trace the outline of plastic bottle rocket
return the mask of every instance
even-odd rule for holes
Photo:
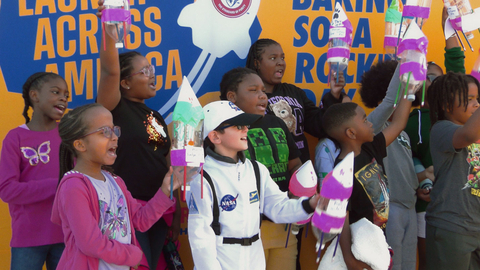
[[[289,183],[289,189],[291,193],[295,196],[300,197],[304,196],[309,197],[313,196],[316,192],[318,181],[312,162],[309,160],[298,169],[295,172],[292,176]],[[308,219],[301,221],[292,224],[292,234],[298,234],[299,226],[294,225],[303,225],[309,222],[312,218],[308,218]]]
[[[103,10],[101,19],[103,31],[102,31],[105,36],[105,32],[112,37],[115,41],[115,48],[123,48],[124,46],[123,42],[126,41],[126,37],[130,31],[131,22],[131,18],[129,2],[128,0],[105,0],[104,2],[105,10]]]
[[[338,83],[338,78],[337,74],[343,71],[347,68],[349,60],[350,54],[350,47],[352,43],[352,36],[353,28],[344,11],[340,3],[337,1],[329,30],[329,38],[327,56],[327,61],[330,65],[329,77],[331,73],[336,77]]]
[[[478,80],[480,81],[480,48],[479,51],[479,56],[478,56],[471,73],[472,77],[473,76]]]
[[[404,98],[406,98],[410,101],[415,101],[415,94],[421,85],[425,88],[424,84],[426,79],[427,67],[426,57],[428,41],[426,37],[414,21],[412,21],[409,26],[402,41],[399,43],[398,52],[401,58],[400,65],[400,77],[401,83],[400,87],[405,90]],[[423,99],[422,104],[423,106]]]
[[[353,175],[354,163],[354,153],[351,152],[324,178],[320,192],[320,198],[312,218],[312,224],[321,231],[321,238],[318,250],[318,255],[324,247],[324,238],[331,238],[332,235],[341,233],[345,220],[348,201],[352,193],[354,177]]]
[[[416,21],[416,22],[421,29],[423,25],[429,17],[431,4],[431,0],[407,0],[403,10],[403,16],[407,21],[408,24],[410,24],[411,20]]]
[[[183,179],[184,183],[182,187],[182,200],[186,201],[186,193],[189,189],[189,184],[198,174],[203,172],[202,167],[204,162],[203,139],[203,124],[204,114],[201,106],[193,91],[187,78],[183,77],[182,85],[180,87],[179,96],[173,112],[173,131],[172,146],[170,154],[172,167],[176,176]],[[203,199],[203,190],[202,197]]]
[[[463,32],[462,27],[462,16],[464,16],[473,13],[473,10],[470,5],[469,0],[444,0],[444,5],[447,10],[449,19],[454,29]],[[470,39],[474,38],[473,32],[464,32],[466,39]]]
[[[392,0],[392,1],[386,12],[385,17],[385,30],[384,45],[385,53],[392,59],[397,59],[397,48],[400,40],[403,36],[406,29],[406,21],[402,20],[403,3],[399,0]]]

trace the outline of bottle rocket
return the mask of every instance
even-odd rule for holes
[[[392,59],[398,59],[397,48],[400,40],[403,36],[407,26],[406,21],[402,20],[403,3],[399,0],[392,0],[392,1],[386,12],[385,17],[385,30],[384,45],[385,53]]]
[[[479,51],[479,56],[478,56],[471,73],[472,77],[473,76],[478,80],[480,81],[480,48]]]
[[[448,16],[453,28],[456,30],[463,32],[462,27],[462,18],[460,17],[473,13],[473,10],[470,5],[469,0],[444,0],[444,5],[447,10]],[[464,32],[467,39],[471,39],[475,37],[472,32]]]
[[[324,178],[320,192],[320,198],[312,218],[312,224],[321,231],[321,239],[319,245],[318,253],[319,255],[324,246],[324,239],[330,239],[333,235],[341,233],[345,220],[348,201],[352,193],[354,177],[353,178],[354,158],[354,153],[351,152]]]
[[[426,79],[427,65],[426,58],[428,41],[426,37],[414,21],[412,21],[409,26],[406,32],[403,40],[399,43],[398,52],[401,58],[400,65],[400,74],[401,86],[405,91],[404,99],[405,97],[410,101],[414,101],[416,92],[424,83]]]
[[[329,38],[327,56],[327,61],[330,65],[329,77],[332,73],[337,79],[337,83],[339,77],[337,74],[343,71],[347,68],[349,60],[350,54],[350,47],[352,43],[352,34],[353,28],[344,11],[340,3],[337,1],[329,30]]]
[[[115,48],[124,48],[124,40],[126,43],[126,37],[130,30],[131,22],[131,18],[129,2],[128,0],[105,0],[104,3],[105,9],[103,10],[101,19],[103,28],[103,35],[105,35],[105,32],[112,37],[115,41]]]
[[[303,197],[301,196],[310,197],[315,195],[318,183],[318,179],[313,166],[312,162],[309,160],[300,167],[300,168],[295,171],[290,180],[289,185],[289,189],[292,194],[297,197]],[[308,217],[308,219],[294,223],[291,227],[292,229],[292,233],[296,235],[298,233],[300,226],[306,224],[312,219]]]
[[[429,17],[431,4],[431,0],[407,0],[403,10],[403,17],[407,20],[407,24],[411,24],[411,21],[415,21],[420,28],[421,29],[426,21]]]
[[[203,173],[202,166],[204,162],[203,141],[203,121],[204,117],[203,110],[190,85],[187,78],[185,76],[180,87],[178,99],[172,114],[173,126],[172,148],[170,153],[171,163],[175,176],[185,181],[182,187],[182,200],[186,202],[186,194],[189,190],[190,183],[199,173]],[[203,189],[202,191],[202,199],[203,197]],[[203,182],[201,186],[203,187]]]

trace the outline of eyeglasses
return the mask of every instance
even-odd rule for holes
[[[143,73],[146,77],[150,77],[150,76],[155,74],[155,67],[152,65],[150,65],[143,68],[139,71],[129,75],[125,78],[128,78],[138,74]]]
[[[114,134],[118,137],[120,137],[121,133],[121,130],[119,126],[114,126],[113,128],[106,126],[105,126],[86,134],[79,138],[83,138],[85,137],[101,131],[103,135],[107,138],[111,139],[112,138],[112,134]]]
[[[249,128],[249,125],[236,125],[230,124],[232,125],[221,126],[223,127],[219,127],[215,130],[223,130],[230,127],[234,126],[239,130],[243,130],[245,128]]]

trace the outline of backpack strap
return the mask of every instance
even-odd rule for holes
[[[210,186],[212,191],[213,201],[213,220],[210,226],[211,226],[216,236],[220,235],[221,230],[219,220],[219,206],[215,189],[211,176],[208,174],[206,170],[203,170],[203,176]],[[257,161],[253,160],[251,160],[251,162],[253,166],[256,179],[256,183],[259,200],[259,206],[260,204],[260,174],[259,167]],[[261,225],[263,215],[260,211],[260,223]]]
[[[259,207],[260,205],[260,196],[261,188],[260,177],[260,173],[258,164],[256,160],[251,160],[251,162],[253,166],[256,179],[256,183],[258,195],[259,201]],[[260,215],[260,220],[259,225],[261,226],[262,221],[263,219],[263,215],[262,211],[259,211]]]
[[[212,191],[213,201],[213,208],[212,206],[213,212],[213,220],[210,226],[211,226],[215,234],[216,235],[220,235],[221,229],[220,231],[219,214],[219,209],[217,197],[214,185],[212,179],[208,173],[204,170],[203,171],[203,176],[210,186]]]

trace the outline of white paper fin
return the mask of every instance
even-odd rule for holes
[[[445,24],[445,32],[444,30],[445,39],[447,39],[451,37],[451,36],[455,34],[455,30],[454,30],[453,26],[452,26],[449,18],[447,18]]]
[[[462,17],[462,29],[464,32],[468,32],[476,30],[476,29],[480,28],[480,8],[476,8],[478,9],[475,9],[473,14],[469,14]]]
[[[353,186],[353,181],[354,157],[354,153],[353,151],[346,155],[346,156],[340,163],[336,165],[332,172],[332,176],[340,183],[345,187],[349,187]]]
[[[343,26],[343,22],[347,20],[348,20],[348,18],[340,3],[341,2],[336,2],[334,13],[333,13],[331,25],[334,26]]]
[[[419,39],[425,36],[414,20],[412,20],[407,30],[403,39]]]
[[[182,83],[180,87],[179,94],[177,101],[181,101],[191,103],[193,108],[194,107],[201,106],[189,82],[186,76],[184,76],[183,79]]]

